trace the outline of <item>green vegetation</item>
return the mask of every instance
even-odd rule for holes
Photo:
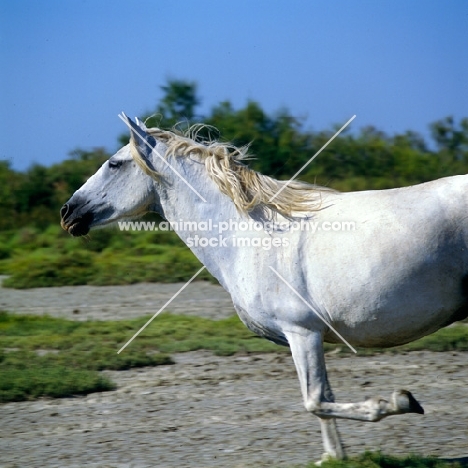
[[[88,240],[72,238],[57,225],[41,230],[36,227],[22,227],[12,235],[0,232],[0,243],[7,254],[0,262],[0,273],[12,275],[3,282],[4,287],[24,288],[88,284],[92,285],[129,284],[140,282],[171,282],[186,281],[202,266],[192,253],[172,231],[138,232],[122,232],[112,228],[91,232]],[[205,269],[198,278],[215,281]]]
[[[71,369],[58,364],[47,358],[41,358],[31,353],[12,353],[6,355],[0,355],[0,364],[2,375],[0,383],[0,402],[22,401],[46,396],[56,398],[77,395],[82,395],[94,392],[113,390],[115,386],[109,379],[97,372],[84,369]]]
[[[168,353],[183,352],[202,349],[210,350],[219,355],[229,355],[239,352],[264,352],[283,349],[252,335],[236,317],[220,321],[215,321],[194,317],[163,315],[159,316],[157,326],[147,327],[121,354],[116,353],[147,321],[148,317],[127,321],[102,322],[98,321],[78,322],[44,316],[24,316],[0,311],[0,402],[19,401],[43,396],[58,397],[112,389],[115,385],[97,372],[106,369],[117,370],[173,363]]]
[[[468,326],[463,324],[456,324],[446,328],[444,328],[433,334],[422,338],[418,340],[400,347],[394,348],[396,353],[400,350],[409,351],[428,350],[437,352],[450,351],[468,351]]]
[[[91,321],[81,322],[43,316],[16,315],[0,311],[0,402],[17,401],[45,396],[56,397],[88,393],[112,389],[114,384],[97,372],[105,369],[120,370],[144,366],[171,364],[170,353],[207,350],[219,355],[231,355],[236,353],[289,352],[288,348],[275,345],[254,335],[235,317],[218,321],[194,317],[165,314],[158,317],[158,323],[148,327],[120,354],[116,353],[147,321],[148,317],[122,321]],[[468,351],[468,326],[458,325],[440,331],[432,336],[394,350],[409,351],[413,349]],[[359,354],[377,353],[384,350],[360,350]],[[326,351],[333,351],[336,346],[326,345]]]
[[[466,463],[458,462],[450,462],[438,459],[434,457],[426,457],[415,455],[399,457],[388,455],[378,452],[365,452],[364,454],[341,461],[325,461],[321,466],[324,468],[462,468],[462,466],[467,466]],[[311,463],[306,468],[312,468],[317,465]]]

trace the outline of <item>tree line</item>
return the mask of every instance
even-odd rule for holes
[[[468,117],[457,122],[449,116],[430,124],[431,142],[427,142],[418,134],[412,131],[390,136],[373,127],[367,127],[354,134],[348,131],[339,135],[301,175],[301,179],[345,191],[390,188],[418,183],[450,175],[468,173]],[[190,124],[201,122],[209,125],[201,136],[229,141],[238,146],[249,145],[252,156],[249,165],[262,173],[281,179],[289,178],[324,145],[337,129],[314,131],[304,128],[304,122],[294,116],[285,108],[269,115],[257,101],[248,101],[244,107],[236,110],[229,101],[220,102],[205,116],[196,114],[200,103],[196,83],[182,80],[170,80],[162,87],[163,97],[147,117],[147,125],[168,128],[175,126],[182,129]],[[36,164],[23,172],[13,170],[7,161],[0,161],[0,230],[8,230],[32,224],[41,228],[58,221],[60,207],[110,155],[102,147],[91,151],[75,150],[66,161],[48,167]],[[122,144],[128,143],[128,134],[118,138]]]

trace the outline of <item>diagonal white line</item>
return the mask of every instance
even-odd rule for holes
[[[279,191],[272,196],[268,202],[269,203],[275,199],[298,175],[321,153],[323,149],[327,146],[357,117],[355,115],[349,119],[328,141],[293,175],[291,179],[290,179],[281,187]]]
[[[135,332],[134,336],[116,353],[119,354],[138,336],[161,312],[196,278],[205,268],[205,266],[199,269],[197,273],[175,294],[174,294],[172,298],[168,301],[154,314],[152,318],[150,318],[144,326],[136,333]]]
[[[178,177],[205,203],[207,202],[205,198],[182,176],[172,165],[170,165],[166,159],[162,157],[160,153],[145,139],[142,141],[150,148],[152,152],[160,158]],[[125,120],[126,115],[122,112],[123,115],[118,114],[118,116],[129,128],[132,131],[131,125]]]
[[[330,324],[315,310],[313,306],[304,299],[278,272],[271,266],[268,267],[288,286],[290,290],[294,292],[296,296],[300,298],[302,302],[308,306],[319,318],[323,322],[351,349],[355,353],[357,353],[356,349],[337,331],[336,331],[334,327]]]

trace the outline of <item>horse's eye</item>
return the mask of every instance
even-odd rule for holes
[[[122,164],[122,161],[120,160],[109,160],[109,162],[108,163],[110,168],[115,169],[119,168]]]

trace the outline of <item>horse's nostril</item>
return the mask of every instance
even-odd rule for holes
[[[69,206],[68,204],[64,204],[60,210],[60,214],[62,219],[64,219],[66,216],[69,210]]]

